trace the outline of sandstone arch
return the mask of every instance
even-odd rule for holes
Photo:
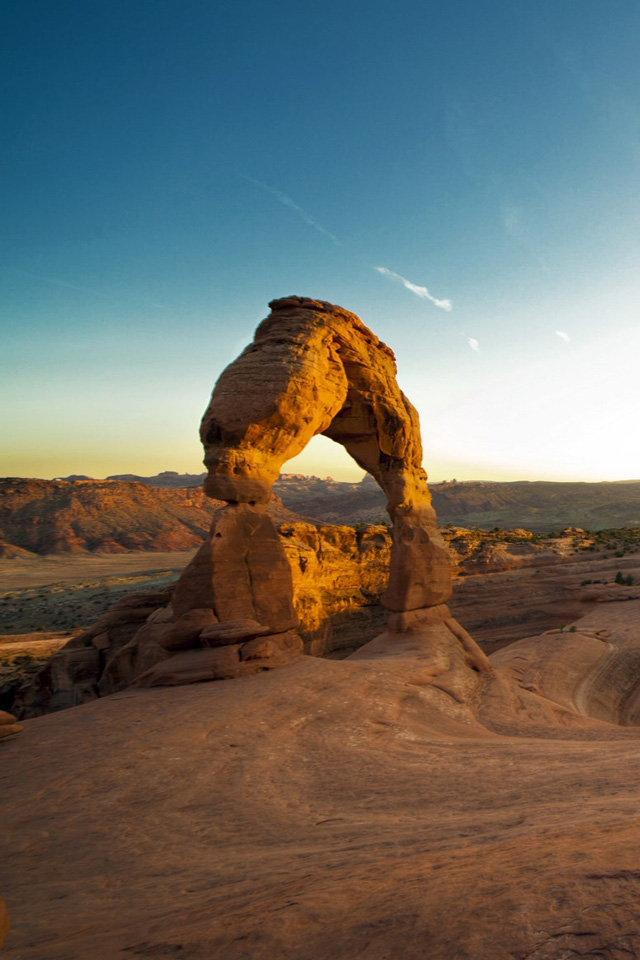
[[[381,601],[392,613],[390,632],[415,631],[418,623],[465,653],[467,663],[484,670],[489,663],[468,635],[452,620],[445,604],[452,590],[448,551],[439,534],[424,471],[418,414],[397,385],[395,355],[354,314],[328,303],[296,296],[270,302],[271,314],[258,326],[252,343],[220,374],[200,427],[208,474],[204,488],[207,495],[228,503],[213,524],[209,538],[184,573],[172,597],[172,614],[176,621],[160,642],[167,650],[180,651],[171,664],[160,664],[150,682],[181,682],[179,677],[232,676],[278,663],[300,652],[301,642],[290,632],[296,625],[290,569],[275,528],[264,507],[283,464],[303,450],[312,437],[321,433],[342,444],[356,462],[375,477],[387,497],[387,508],[393,523],[393,541],[388,584]],[[447,671],[441,659],[434,675]],[[190,650],[192,646],[214,648]]]
[[[394,542],[388,587],[382,602],[392,610],[414,609],[446,602],[451,591],[448,551],[440,538],[422,463],[422,446],[417,412],[397,385],[395,355],[354,314],[328,303],[295,296],[270,302],[272,312],[257,328],[253,342],[220,376],[200,428],[209,475],[205,483],[205,493],[227,501],[256,503],[269,501],[271,486],[284,463],[302,451],[312,437],[321,433],[342,444],[358,465],[373,475],[387,497],[389,513],[394,524]]]

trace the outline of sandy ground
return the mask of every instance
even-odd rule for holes
[[[164,569],[182,570],[196,552],[192,550],[184,552],[167,552],[163,553],[137,552],[104,555],[87,554],[25,558],[0,559],[0,580],[3,590],[8,590],[45,585],[72,580],[92,579],[160,571]]]
[[[564,960],[580,957],[620,960],[640,956],[640,728],[623,728],[556,711],[531,717],[490,685],[474,710],[421,683],[410,661],[341,662],[304,658],[295,664],[260,676],[180,688],[128,691],[72,710],[24,722],[24,733],[0,743],[0,790],[3,829],[0,888],[13,922],[2,960],[111,960],[129,957],[195,960]],[[608,607],[635,628],[639,615],[637,603],[602,605],[596,612],[606,624]],[[490,730],[496,716],[502,719],[501,736]]]
[[[160,587],[177,579],[195,551],[170,553],[135,553],[104,556],[90,555],[0,560],[0,634],[22,634],[35,631],[70,631],[85,627],[93,622],[125,593],[143,591]]]

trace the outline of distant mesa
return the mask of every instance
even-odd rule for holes
[[[164,471],[156,475],[147,477],[131,474],[111,475],[106,478],[108,480],[114,480],[141,483],[157,487],[173,488],[192,487],[201,485],[207,474],[180,474],[175,471]]]
[[[0,559],[32,558],[37,555],[34,552],[26,550],[13,544],[0,541]]]
[[[461,481],[449,480],[429,485],[433,504],[441,524],[490,530],[497,526],[504,529],[525,528],[537,533],[559,531],[569,526],[595,530],[640,526],[640,481],[634,480],[611,482],[499,481]],[[360,482],[346,482],[300,474],[282,473],[273,483],[272,491],[282,499],[283,507],[321,523],[381,523],[387,520],[385,496],[375,479],[367,473]],[[163,490],[201,487],[208,474],[182,474],[175,471],[165,471],[149,477],[132,474],[112,475],[106,479],[114,483],[134,483]],[[79,475],[72,475],[49,483],[78,482],[78,489],[106,482]],[[18,540],[17,546],[26,546]]]
[[[156,488],[151,485],[114,480],[94,480],[79,482],[9,478],[0,480],[0,548],[4,557],[19,556],[21,551],[42,555],[53,554],[112,553],[131,551],[165,552],[190,550],[199,547],[207,535],[213,515],[223,504],[205,496],[201,487]],[[275,494],[267,509],[280,523],[299,519],[298,515],[285,508]]]
[[[104,479],[114,481],[135,482],[157,487],[178,488],[196,486],[201,485],[207,473],[197,474],[181,474],[175,471],[164,471],[152,476],[142,476],[129,473],[125,474],[109,475]],[[73,474],[65,477],[55,477],[55,481],[74,482],[89,481],[95,479],[89,476]]]
[[[86,475],[77,475],[73,474],[65,477],[57,477],[53,480],[60,481],[72,482],[85,481],[92,480],[93,478]]]

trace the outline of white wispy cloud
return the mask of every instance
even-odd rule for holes
[[[554,330],[555,334],[567,344],[571,342],[571,337],[566,332],[558,330]]]
[[[377,266],[373,268],[383,276],[391,280],[401,283],[405,288],[419,297],[430,301],[436,306],[448,312],[452,311],[452,303],[450,299],[439,299],[434,297],[425,286],[416,285],[400,275],[383,266]]]
[[[304,222],[329,239],[337,246],[341,246],[340,240],[334,235],[320,224],[302,208],[297,204],[287,195],[273,187],[263,182],[243,174],[240,174],[243,178],[266,192],[275,198],[282,204],[296,213]]]
[[[472,350],[476,352],[480,352],[480,348],[479,341],[474,338],[468,338],[467,341],[469,346]]]

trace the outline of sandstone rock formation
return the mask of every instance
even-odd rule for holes
[[[583,714],[603,707],[603,686],[586,691],[582,681],[614,659],[597,655],[637,634],[640,600],[618,604],[595,603],[589,630],[607,640],[585,637],[584,656],[564,645],[583,631],[584,620],[564,639],[549,635],[532,670],[543,667],[544,655],[571,656],[571,675],[564,689],[557,686],[563,667],[544,663],[544,696],[529,687],[536,677],[514,663],[499,665],[476,697],[468,690],[466,704],[449,695],[451,666],[425,658],[415,637],[396,645],[398,655],[336,661],[307,657],[265,675],[180,688],[134,689],[27,723],[23,734],[0,745],[3,887],[12,923],[2,957],[10,960],[111,960],[128,957],[245,960],[326,960],[330,958],[465,960],[620,960],[640,956],[640,843],[638,817],[640,726],[621,726]],[[617,691],[610,715],[633,721],[627,672],[608,678]],[[455,676],[465,673],[460,650],[441,647],[438,661],[453,660]],[[579,681],[578,711],[563,700]]]
[[[176,617],[171,601],[176,584],[124,596],[80,634],[69,641],[34,672],[30,671],[23,681],[8,683],[6,707],[22,719],[82,704],[125,688],[141,673],[167,657],[170,651],[181,652],[200,644],[200,634],[217,621],[211,608],[194,608]],[[391,543],[387,528],[379,526],[355,530],[350,527],[321,527],[298,522],[279,525],[280,541],[290,567],[298,629],[306,654],[343,658],[384,629],[384,611],[378,602],[387,578]],[[0,674],[0,697],[4,690]]]
[[[264,512],[283,464],[302,451],[313,435],[323,434],[343,445],[356,462],[373,476],[387,497],[387,510],[393,522],[393,544],[383,605],[396,613],[439,608],[435,621],[427,615],[396,623],[384,636],[388,641],[416,631],[427,646],[460,645],[461,634],[444,605],[452,592],[449,553],[439,534],[422,464],[422,447],[417,413],[397,385],[394,354],[354,315],[329,303],[294,296],[271,302],[271,314],[258,326],[252,343],[220,376],[200,426],[207,470],[205,493],[228,504],[215,518],[209,537],[179,581],[170,603],[178,621],[196,610],[211,610],[217,621],[251,620],[259,624],[262,636],[270,636],[273,655],[260,659],[264,669],[300,654],[303,645],[292,643],[289,631],[297,625],[290,568],[271,519]],[[255,664],[241,646],[213,652],[206,648],[207,629],[196,637],[183,632],[177,641],[175,623],[160,644],[174,655],[171,662],[159,662],[139,678],[139,684],[180,683],[181,670],[185,682],[254,672]],[[490,669],[486,658],[469,637],[464,644],[467,665],[478,672]]]
[[[10,736],[21,731],[22,727],[17,722],[16,717],[4,711],[0,710],[0,739]]]
[[[383,527],[367,535],[342,528],[317,529],[295,522],[281,538],[273,524],[271,486],[285,460],[294,456],[320,431],[338,441],[377,482],[387,497],[387,510],[393,522],[393,540],[388,565],[388,581],[380,601],[393,614],[382,634],[376,617],[361,617],[354,633],[362,633],[363,621],[370,620],[375,643],[368,655],[376,657],[388,646],[419,645],[425,659],[434,658],[433,678],[462,664],[457,695],[462,698],[489,666],[486,657],[452,617],[446,603],[451,593],[451,569],[448,550],[438,531],[426,482],[417,413],[397,386],[394,355],[356,316],[324,302],[294,297],[272,302],[272,314],[258,327],[253,343],[224,371],[216,385],[200,428],[209,472],[204,491],[224,507],[215,511],[208,537],[174,588],[155,595],[124,598],[85,633],[73,639],[15,700],[22,717],[82,703],[135,682],[153,686],[248,675],[288,663],[304,653],[330,653],[333,639],[322,623],[328,616],[317,611],[337,592],[334,585],[321,597],[319,568],[344,589],[343,610],[354,607],[353,597],[379,599],[389,540]],[[346,538],[355,563],[346,577],[325,561],[331,542]],[[361,647],[345,616],[343,649]],[[303,638],[294,632],[301,613]]]

